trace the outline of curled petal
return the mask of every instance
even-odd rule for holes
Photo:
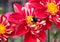
[[[51,0],[41,0],[41,2],[45,5],[48,3],[46,2],[51,2]]]
[[[14,8],[14,11],[20,13],[21,11],[22,6],[19,4],[15,3],[13,4]]]
[[[54,22],[59,29],[60,27],[60,17],[56,16],[54,17],[53,18]]]
[[[2,14],[1,19],[2,24],[5,24],[7,20],[7,17],[3,15]]]

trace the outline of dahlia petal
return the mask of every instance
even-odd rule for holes
[[[12,34],[13,30],[11,29],[8,29],[10,30],[5,32],[8,34]]]
[[[0,40],[2,40],[2,36],[0,34]]]
[[[23,15],[25,15],[25,10],[23,9],[26,9],[19,4],[16,3],[12,5],[14,6],[14,11]]]
[[[8,40],[8,39],[2,36],[2,38],[3,42],[7,42]]]
[[[13,3],[14,9],[14,11],[20,13],[21,11],[22,6],[19,4],[15,3],[14,5]]]
[[[32,34],[29,32],[25,35],[24,42],[36,42],[36,37]]]
[[[43,28],[44,28],[44,30],[50,29],[52,26],[52,21],[49,21],[47,18],[46,22],[46,26],[45,24]]]
[[[25,15],[28,16],[32,16],[33,14],[34,9],[35,8],[31,7],[31,2],[30,4],[29,2],[25,4]]]
[[[6,38],[8,38],[8,36],[6,35],[2,35]]]
[[[12,28],[15,29],[10,32],[12,32],[10,36],[10,37],[14,38],[16,35],[16,28]]]
[[[46,24],[45,30],[46,29],[50,29],[52,26],[52,22],[49,22],[49,20]]]
[[[35,15],[39,18],[45,18],[50,14],[46,12],[42,12],[38,11],[39,12],[35,12]]]
[[[44,10],[47,8],[39,3],[32,2],[34,3],[30,3],[32,8],[33,6],[35,9]]]
[[[14,12],[8,12],[4,14],[7,18],[8,20],[9,18],[9,16]]]
[[[5,41],[3,42],[9,42],[7,41],[9,40]]]
[[[4,23],[5,27],[10,26],[10,23],[8,21],[4,21],[7,23]]]
[[[23,14],[17,13],[12,13],[9,17],[9,21],[13,23],[19,24],[23,21],[25,20],[25,16]]]
[[[43,11],[46,10],[46,7],[44,7],[41,4],[33,2],[33,3],[26,3],[25,7],[26,7],[26,10],[25,11],[27,10],[31,14],[31,12],[32,10],[31,9],[33,8],[35,10],[32,12],[33,15],[35,15],[36,13],[38,14],[38,13],[40,13],[40,11]],[[31,10],[31,11],[30,10]],[[27,14],[28,14],[28,13]]]
[[[48,3],[46,2],[51,2],[51,0],[41,0],[41,2],[45,5]]]
[[[1,17],[2,24],[7,23],[5,22],[7,19],[7,17],[3,15]]]
[[[56,0],[54,1],[58,4],[60,1],[60,0]]]
[[[17,29],[16,34],[17,36],[21,36],[27,33],[29,30],[24,24],[21,24]]]
[[[46,34],[45,31],[39,31],[41,32],[37,34],[37,36],[40,40],[41,42],[45,42],[46,38]]]
[[[56,16],[54,17],[53,18],[54,22],[59,29],[60,27],[60,17]]]
[[[1,19],[1,23],[5,25],[3,26],[7,26],[5,27],[10,26],[10,23],[8,21],[6,16],[2,16]]]
[[[49,13],[46,12],[44,12],[46,10],[46,7],[40,4],[35,4],[34,8],[35,7],[35,10],[34,13],[38,18],[46,18],[48,14],[49,15]],[[36,6],[36,7],[35,6]]]
[[[6,25],[6,31],[5,35],[13,37],[15,36],[16,29],[16,25],[12,24],[8,25]]]
[[[57,13],[57,15],[59,15],[60,17],[60,9]]]

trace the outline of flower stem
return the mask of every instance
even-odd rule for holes
[[[48,30],[48,42],[50,42],[50,30]]]
[[[60,42],[60,28],[58,31],[58,36]]]
[[[7,42],[14,42],[14,39],[13,38],[9,38]]]

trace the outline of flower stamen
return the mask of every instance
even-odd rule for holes
[[[6,31],[6,27],[2,24],[0,24],[0,34],[4,34]]]
[[[58,9],[57,5],[55,3],[51,2],[52,3],[48,3],[47,6],[47,10],[51,13],[53,14],[51,15],[55,15],[56,12],[57,14]]]
[[[29,23],[32,21],[33,21],[32,16],[27,16],[26,18],[26,22]]]

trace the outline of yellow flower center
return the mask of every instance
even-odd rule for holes
[[[57,14],[58,8],[55,3],[51,2],[52,3],[48,3],[47,8],[47,10],[51,13],[52,13],[53,16],[56,12]]]
[[[26,21],[27,19],[27,23],[30,23],[33,19],[32,18],[34,17],[31,16],[27,16]]]
[[[6,31],[6,27],[2,24],[0,24],[0,34],[4,34]]]

